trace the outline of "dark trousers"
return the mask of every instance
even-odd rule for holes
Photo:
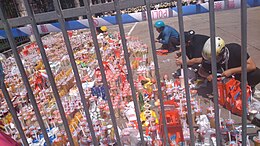
[[[168,50],[169,52],[173,52],[177,50],[178,50],[176,46],[180,44],[179,41],[179,39],[173,37],[172,36],[169,40],[168,44],[163,44],[161,47],[161,49]]]

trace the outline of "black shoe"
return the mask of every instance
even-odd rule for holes
[[[181,49],[178,47],[174,48],[173,48],[169,50],[169,53],[176,52],[174,51],[179,51]]]
[[[172,50],[168,50],[168,53],[171,53],[175,51],[174,49],[170,49]]]

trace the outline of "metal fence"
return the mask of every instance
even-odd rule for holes
[[[47,18],[50,15],[44,14],[38,15],[37,21],[29,4],[28,0],[24,0],[24,2],[28,16],[16,19],[7,20],[6,16],[3,12],[3,5],[1,2],[0,17],[10,44],[16,62],[20,72],[29,97],[47,145],[51,145],[42,117],[39,110],[32,90],[20,57],[17,51],[17,46],[11,31],[11,27],[16,26],[30,24],[32,27],[36,41],[40,49],[40,53],[49,78],[50,83],[65,129],[70,145],[74,145],[72,137],[58,91],[47,57],[39,32],[36,25],[37,22],[42,22],[56,19],[60,23],[62,32],[65,42],[76,81],[77,86],[80,94],[85,113],[86,118],[88,125],[92,125],[89,110],[88,111],[89,106],[87,103],[74,57],[72,49],[65,25],[65,18],[72,17],[77,17],[83,14],[87,15],[88,21],[90,25],[90,30],[92,35],[99,66],[101,71],[102,79],[107,97],[113,127],[117,127],[117,123],[114,112],[109,92],[108,85],[102,61],[102,57],[100,52],[94,24],[92,16],[95,13],[109,11],[115,11],[122,41],[127,68],[130,79],[129,80],[136,111],[137,121],[141,139],[143,146],[145,144],[140,116],[132,74],[129,56],[127,49],[126,39],[123,26],[120,9],[124,9],[130,7],[145,5],[147,10],[148,21],[153,57],[155,64],[155,71],[157,83],[160,83],[159,67],[156,52],[153,28],[150,5],[159,2],[155,0],[127,0],[123,1],[115,0],[106,4],[94,5],[90,5],[89,0],[84,0],[84,7],[77,8],[73,8],[73,13],[65,13],[61,10],[61,6],[58,0],[53,0],[55,11],[52,16]],[[184,28],[182,12],[182,4],[181,0],[178,0],[178,17],[182,53],[183,64],[185,80],[185,88],[188,111],[188,121],[190,132],[191,145],[195,145],[194,131],[191,116],[192,118],[189,88],[187,77],[187,72],[186,53],[184,35]],[[246,0],[241,0],[241,17],[242,57],[242,81],[243,107],[246,107],[246,75],[247,77],[246,66],[247,37],[247,13]],[[219,112],[217,86],[216,63],[215,45],[215,39],[211,39],[212,59],[213,82],[214,104],[216,130],[217,146],[221,145],[219,122]],[[1,81],[3,93],[17,128],[20,134],[23,144],[27,146],[28,144],[27,140],[16,112],[11,101],[9,94],[3,81]],[[215,38],[215,27],[214,4],[214,0],[209,0],[209,6],[210,10],[209,14],[210,22],[210,37]],[[246,146],[246,129],[247,117],[246,108],[243,109],[242,124],[242,140],[243,146]],[[163,101],[161,86],[162,85],[158,84],[158,90],[163,119],[165,119],[165,115]],[[93,127],[89,126],[94,145],[98,145],[98,143]],[[117,141],[119,146],[123,144],[120,143],[120,137],[117,128],[114,128]],[[166,120],[163,121],[165,135],[168,135],[166,124]],[[164,142],[169,146],[169,139],[165,137]],[[163,2],[164,0],[159,1]]]

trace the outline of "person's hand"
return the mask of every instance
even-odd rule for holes
[[[230,77],[233,73],[232,70],[229,69],[225,71],[222,73],[222,76],[226,77]]]
[[[158,43],[160,41],[156,39],[155,42]]]
[[[181,66],[182,64],[182,59],[176,59],[176,61],[175,61],[177,66]]]
[[[210,83],[213,79],[213,75],[211,73],[207,78],[207,79]]]
[[[174,58],[177,59],[181,57],[181,52],[176,52],[176,54],[174,54]]]

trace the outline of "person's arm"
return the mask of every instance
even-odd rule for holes
[[[208,73],[205,69],[201,67],[199,70],[199,72],[198,72],[201,77],[206,78],[210,83],[213,79],[213,75]]]
[[[209,81],[212,81],[213,77],[211,73],[210,74],[211,66],[209,63],[204,62],[204,60],[202,60],[201,64],[201,68],[200,66],[198,73],[201,77],[205,78]]]
[[[202,77],[205,78],[207,78],[210,74],[202,67],[200,67],[199,70],[198,74]]]
[[[202,58],[195,58],[189,59],[186,55],[187,61],[187,65],[190,66],[195,64],[199,64],[202,63]],[[178,65],[182,65],[183,63],[182,64],[182,59],[179,57],[175,57],[176,59],[176,64]]]
[[[193,58],[189,60],[188,58],[187,63],[189,65],[199,64],[202,63],[202,57],[198,58]]]
[[[222,76],[228,77],[234,74],[241,74],[242,70],[242,69],[241,65],[240,67],[232,68],[227,70],[222,73]],[[256,69],[256,65],[255,64],[251,57],[250,56],[247,60],[247,72],[250,72]]]
[[[162,31],[156,39],[158,40],[162,39]]]
[[[168,44],[169,42],[170,37],[170,33],[171,32],[167,31],[165,33],[164,31],[164,36],[162,38],[159,42],[163,44]]]

